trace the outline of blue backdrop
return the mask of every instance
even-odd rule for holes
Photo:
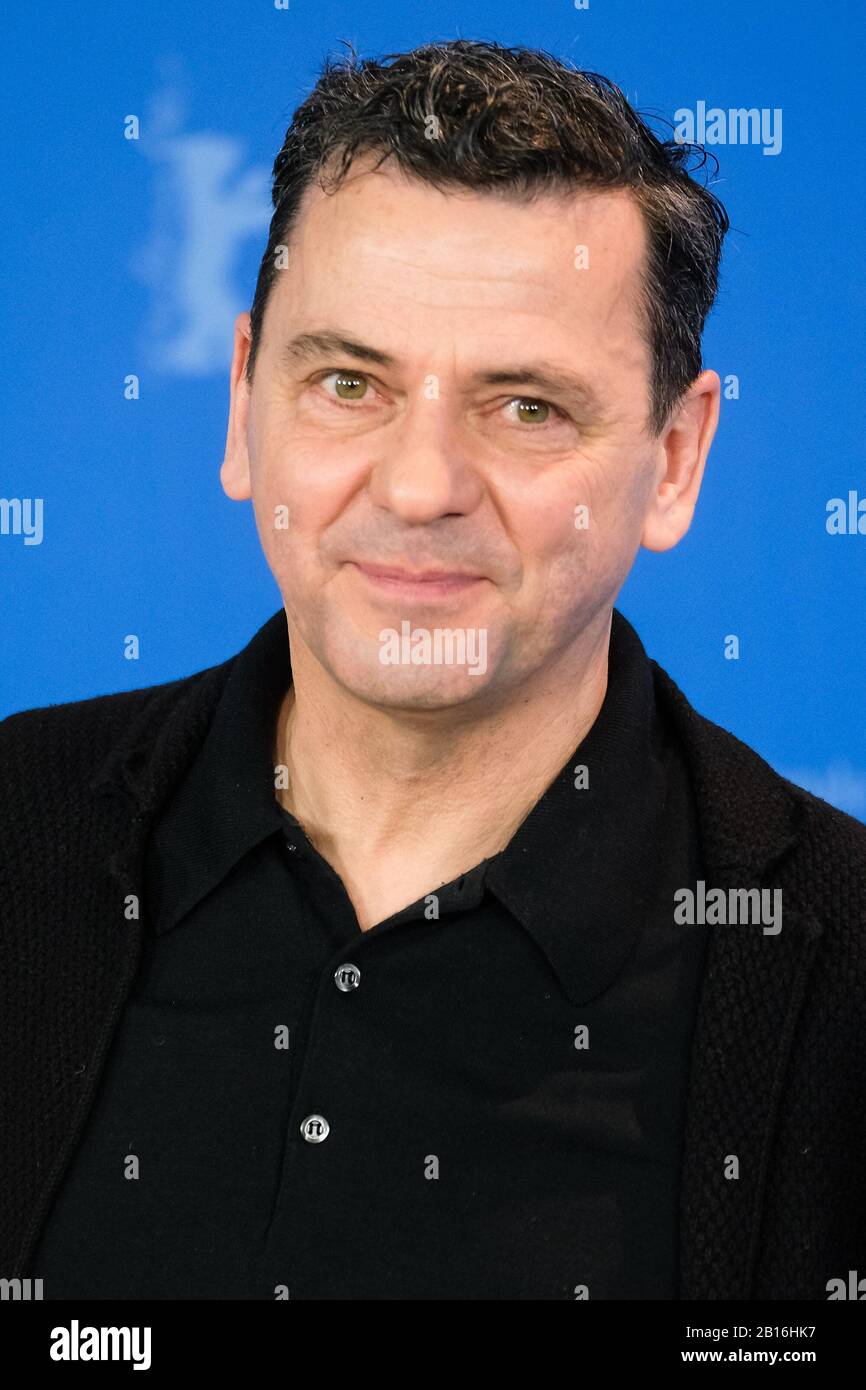
[[[269,220],[268,174],[291,114],[343,37],[368,57],[458,36],[540,47],[613,78],[639,110],[683,121],[676,113],[754,108],[765,115],[764,135],[748,144],[717,122],[718,191],[731,215],[719,300],[705,334],[705,360],[729,386],[692,530],[671,554],[641,552],[617,604],[698,709],[749,743],[782,772],[866,820],[864,583],[866,535],[828,532],[828,502],[866,497],[862,436],[864,336],[863,185],[849,151],[860,106],[866,11],[860,0],[834,0],[830,8],[773,0],[547,0],[440,0],[434,7],[297,0],[210,0],[203,5],[151,0],[132,6],[43,0],[4,20],[5,217],[2,228],[7,304],[3,378],[7,425],[0,486],[3,662],[0,713],[141,686],[193,672],[231,655],[282,602],[259,549],[251,508],[228,501],[220,490],[233,315],[249,306]],[[124,659],[124,636],[140,636],[140,659]],[[724,659],[726,635],[739,636],[739,660]],[[128,374],[140,377],[140,399],[124,398]],[[129,115],[140,120],[140,139],[125,138]]]

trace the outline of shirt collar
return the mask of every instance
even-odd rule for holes
[[[241,858],[265,838],[284,827],[275,793],[274,732],[280,702],[291,681],[286,614],[281,608],[264,624],[234,660],[204,742],[186,777],[158,820],[148,848],[148,880],[152,927],[158,934],[169,930],[231,871]]]
[[[622,969],[652,906],[661,849],[659,839],[666,784],[662,726],[656,705],[651,665],[636,631],[618,609],[613,609],[608,654],[608,680],[602,707],[588,733],[489,869],[486,884],[537,941],[573,1003],[585,1003],[607,989]],[[588,785],[576,786],[576,768],[587,769]]]
[[[656,854],[656,829],[664,795],[664,770],[660,752],[651,666],[638,635],[619,610],[613,608],[608,656],[608,682],[602,706],[592,727],[500,854],[489,860],[483,878],[490,890],[536,940],[573,1003],[586,1002],[605,989],[619,972],[632,949],[650,900]],[[249,850],[285,825],[274,790],[273,732],[280,702],[292,679],[285,610],[279,609],[235,659],[199,755],[155,827],[148,853],[151,917],[155,932],[166,932],[223,879]],[[575,787],[575,766],[588,768],[588,787]]]

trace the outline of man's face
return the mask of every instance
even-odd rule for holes
[[[248,314],[238,318],[224,487],[232,498],[252,497],[263,549],[284,599],[295,660],[297,642],[339,683],[368,704],[433,711],[480,700],[491,706],[534,679],[565,678],[582,635],[608,611],[634,560],[658,486],[662,447],[648,437],[650,355],[641,338],[637,297],[643,272],[644,230],[638,207],[622,191],[545,196],[528,205],[472,191],[439,191],[385,166],[375,173],[359,165],[335,195],[308,189],[284,268],[279,271],[266,311],[252,390],[240,378],[248,346]],[[449,663],[447,642],[434,658],[436,629],[456,633]],[[357,352],[301,335],[354,342]]]

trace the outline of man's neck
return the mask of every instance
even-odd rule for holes
[[[515,699],[474,720],[393,714],[352,699],[299,645],[292,645],[293,684],[281,703],[275,734],[275,763],[288,767],[288,788],[278,793],[280,804],[300,821],[312,843],[342,878],[363,928],[454,878],[502,850],[596,720],[607,690],[609,615],[571,656],[567,669],[544,673]]]

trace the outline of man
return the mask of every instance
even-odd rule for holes
[[[330,65],[295,117],[274,167],[274,215],[251,313],[236,320],[223,488],[251,503],[283,606],[235,659],[167,685],[16,715],[2,724],[4,988],[3,1275],[43,1277],[45,1296],[203,1298],[820,1299],[864,1257],[863,989],[866,829],[774,773],[753,750],[696,713],[613,604],[639,549],[668,550],[688,531],[719,414],[719,376],[701,367],[700,336],[715,294],[726,213],[687,172],[683,147],[657,141],[614,85],[541,54],[458,40],[377,63]]]

